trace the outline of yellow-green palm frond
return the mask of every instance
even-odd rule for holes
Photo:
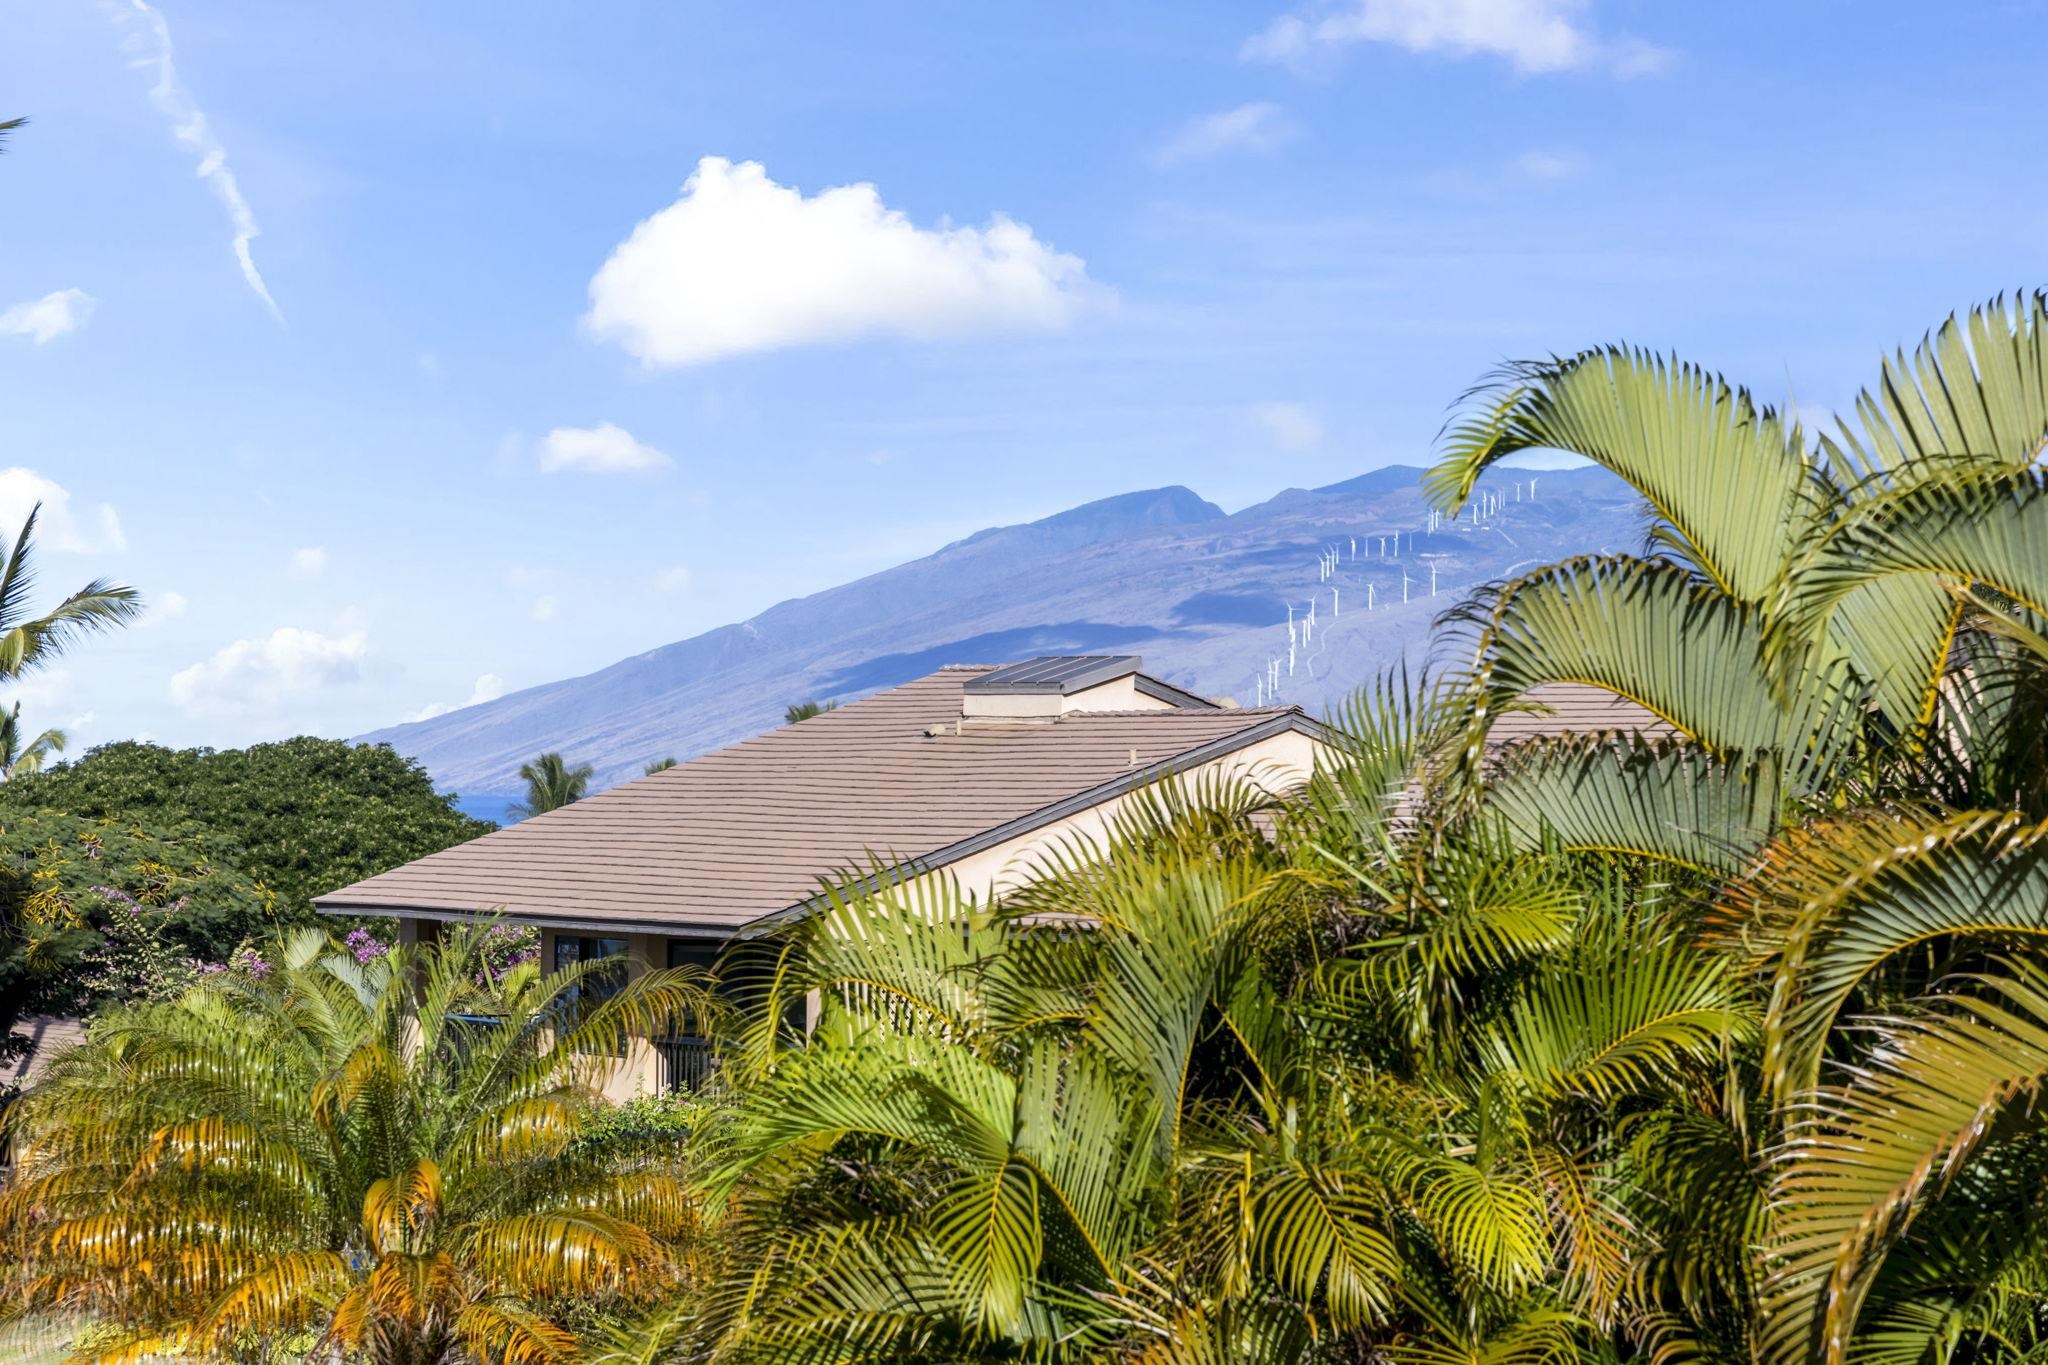
[[[1518,849],[1539,852],[1549,839],[1567,851],[1613,854],[1646,859],[1710,877],[1739,874],[1762,843],[1779,828],[1786,798],[1774,756],[1718,758],[1691,744],[1636,737],[1560,736],[1515,744],[1487,778],[1485,807],[1501,816]]]
[[[521,1286],[526,1294],[543,1299],[569,1296],[642,1295],[658,1289],[669,1262],[658,1241],[642,1226],[590,1210],[526,1214],[492,1220],[469,1230],[461,1247],[465,1263],[491,1283]]]
[[[1745,987],[1726,956],[1651,926],[1597,931],[1586,945],[1548,961],[1517,995],[1502,1021],[1480,1041],[1480,1053],[1498,1069],[1516,1074],[1541,1098],[1580,1098],[1610,1104],[1632,1093],[1659,1093],[1687,1074],[1716,1062],[1726,1046],[1755,1037],[1756,1024],[1745,998]]]
[[[1570,559],[1503,585],[1465,615],[1477,635],[1477,672],[1466,763],[1476,766],[1493,718],[1539,685],[1554,683],[1584,683],[1634,701],[1716,756],[1778,754],[1789,775],[1827,771],[1845,739],[1845,720],[1855,715],[1860,694],[1844,661],[1816,668],[1779,685],[1766,674],[1762,615],[1671,565],[1617,556]]]
[[[584,1354],[580,1343],[572,1333],[532,1313],[508,1304],[478,1302],[465,1305],[455,1319],[454,1332],[481,1365],[582,1365]]]
[[[231,1287],[207,1308],[193,1333],[200,1339],[225,1347],[240,1339],[274,1336],[322,1323],[359,1278],[342,1255],[334,1252],[293,1252],[264,1258],[245,1268]]]
[[[1448,512],[1461,506],[1484,469],[1501,458],[1527,449],[1557,449],[1584,456],[1623,478],[1642,494],[1667,532],[1658,538],[1689,569],[1738,602],[1757,602],[1770,590],[1802,527],[1811,523],[1817,506],[1817,471],[1797,431],[1747,394],[1703,369],[1645,351],[1617,346],[1587,351],[1568,359],[1509,366],[1497,381],[1469,394],[1470,411],[1447,427],[1438,462],[1425,478],[1430,494]]]
[[[1901,351],[1885,359],[1875,391],[1859,393],[1855,407],[1863,430],[1861,437],[1845,425],[1822,445],[1829,459],[1850,480],[1874,487],[1913,482],[1939,465],[2014,468],[2032,463],[2048,437],[2048,294],[2038,291],[1979,304],[1960,319],[1951,315],[1907,357]]]
[[[1773,1270],[1764,1290],[1764,1349],[1769,1360],[1822,1359],[1833,1365],[1850,1356],[1865,1306],[1885,1266],[1931,1203],[1967,1186],[2002,1146],[2038,1133],[2043,1120],[2037,1098],[2048,1083],[2048,979],[2037,966],[2013,962],[1965,984],[1975,993],[1950,995],[1913,1014],[1872,1020],[1870,1057],[1844,1085],[1819,1088],[1801,1096],[1801,1114],[1783,1144],[1771,1190]]]
[[[1858,504],[1811,546],[1785,580],[1768,645],[1793,667],[1817,646],[1846,605],[1864,599],[1875,584],[1896,583],[1909,592],[1913,584],[1943,612],[1957,612],[1968,602],[1990,619],[2000,610],[1974,595],[1986,589],[2037,623],[2048,616],[2048,475],[2039,469],[1961,471],[1948,469]],[[1923,724],[1934,716],[1936,687],[1948,663],[1954,627],[1929,630],[1925,612],[1909,610],[1888,619],[1869,613],[1854,623],[1862,665],[1874,674],[1896,674],[1911,686],[1916,709],[1899,717],[1903,724]],[[2038,640],[2038,631],[2023,628],[2015,638]]]
[[[1766,1083],[1781,1102],[1815,1086],[1841,1016],[1872,976],[1906,954],[1942,942],[1972,942],[1989,952],[2048,941],[2048,826],[2027,824],[2011,813],[1973,812],[1942,816],[1899,812],[1828,821],[1789,833],[1765,851],[1757,871],[1731,894],[1728,911],[1751,948],[1772,971],[1772,988],[1764,1025]]]

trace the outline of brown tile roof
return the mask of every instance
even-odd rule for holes
[[[1319,729],[1297,707],[1072,712],[1046,723],[968,723],[957,731],[964,682],[993,671],[993,666],[956,667],[609,790],[318,898],[317,906],[330,913],[462,914],[494,911],[541,922],[723,932],[802,904],[818,893],[820,878],[867,866],[871,856],[938,866],[1092,804],[1159,774],[1288,729]]]
[[[1594,734],[1611,731],[1638,733],[1651,738],[1666,738],[1679,733],[1674,726],[1644,706],[1596,686],[1578,683],[1548,683],[1530,689],[1520,700],[1537,705],[1541,709],[1508,711],[1495,717],[1486,737],[1490,747],[1561,733]]]

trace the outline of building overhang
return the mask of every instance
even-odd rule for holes
[[[553,912],[526,913],[499,906],[464,909],[315,898],[315,913],[338,917],[378,917],[452,922],[499,920],[549,929],[723,940],[757,938],[772,934],[830,905],[833,895],[858,897],[890,884],[936,872],[1155,783],[1227,757],[1243,749],[1284,734],[1300,734],[1326,747],[1340,747],[1335,731],[1300,711],[1288,711],[1127,773],[937,849],[911,857],[871,852],[873,871],[776,910],[739,921],[720,923],[612,918],[600,910],[587,917]]]

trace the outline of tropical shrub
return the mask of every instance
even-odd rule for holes
[[[802,930],[735,1060],[738,1100],[696,1133],[724,1267],[717,1290],[668,1305],[607,1359],[821,1360],[1468,1361],[1610,1358],[1891,1362],[2025,1360],[2048,1348],[2048,1110],[2048,738],[2048,300],[2036,296],[1949,322],[1857,404],[1858,425],[1814,438],[1710,373],[1620,347],[1510,370],[1451,431],[1431,486],[1452,511],[1491,462],[1524,448],[1564,448],[1604,464],[1643,492],[1651,527],[1641,554],[1587,556],[1497,584],[1447,616],[1440,678],[1412,688],[1393,678],[1338,721],[1341,759],[1285,803],[1244,791],[1162,792],[1125,815],[1108,845],[1063,848],[1000,907],[976,906],[939,880],[883,885]],[[1562,680],[1632,697],[1669,723],[1673,739],[1589,735],[1498,748],[1492,722]],[[817,1034],[794,1042],[779,1021],[800,993],[822,1001]]]
[[[274,899],[267,888],[243,875],[227,860],[235,854],[196,824],[155,831],[123,819],[92,818],[39,810],[0,813],[0,911],[6,921],[11,989],[3,1023],[12,1023],[18,1012],[76,1013],[135,994],[167,999],[188,983],[198,964],[223,961],[246,941],[275,931]]]
[[[367,961],[306,929],[269,951],[270,970],[209,976],[176,1001],[139,1004],[100,1016],[88,1043],[63,1056],[7,1116],[18,1167],[0,1198],[0,1259],[12,1308],[77,1313],[89,1324],[75,1349],[95,1361],[180,1352],[198,1359],[298,1357],[402,1365],[444,1361],[567,1362],[578,1353],[564,1322],[599,1306],[644,1303],[675,1285],[696,1212],[682,1181],[655,1163],[622,1161],[588,1138],[605,1109],[594,1082],[619,1039],[706,1005],[707,989],[689,970],[650,973],[598,1005],[565,1014],[586,965],[543,976],[532,964],[481,987],[482,934],[458,930],[444,946],[390,950]]]

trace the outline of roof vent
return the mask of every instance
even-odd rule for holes
[[[1173,703],[1160,700],[1147,692],[1138,655],[1046,656],[1006,666],[967,681],[963,687],[963,716],[972,720],[1048,720],[1077,711],[1173,709]]]
[[[1142,657],[1135,655],[1083,656],[1045,656],[1005,666],[967,682],[964,690],[976,694],[1069,694],[1134,674],[1142,667]]]

